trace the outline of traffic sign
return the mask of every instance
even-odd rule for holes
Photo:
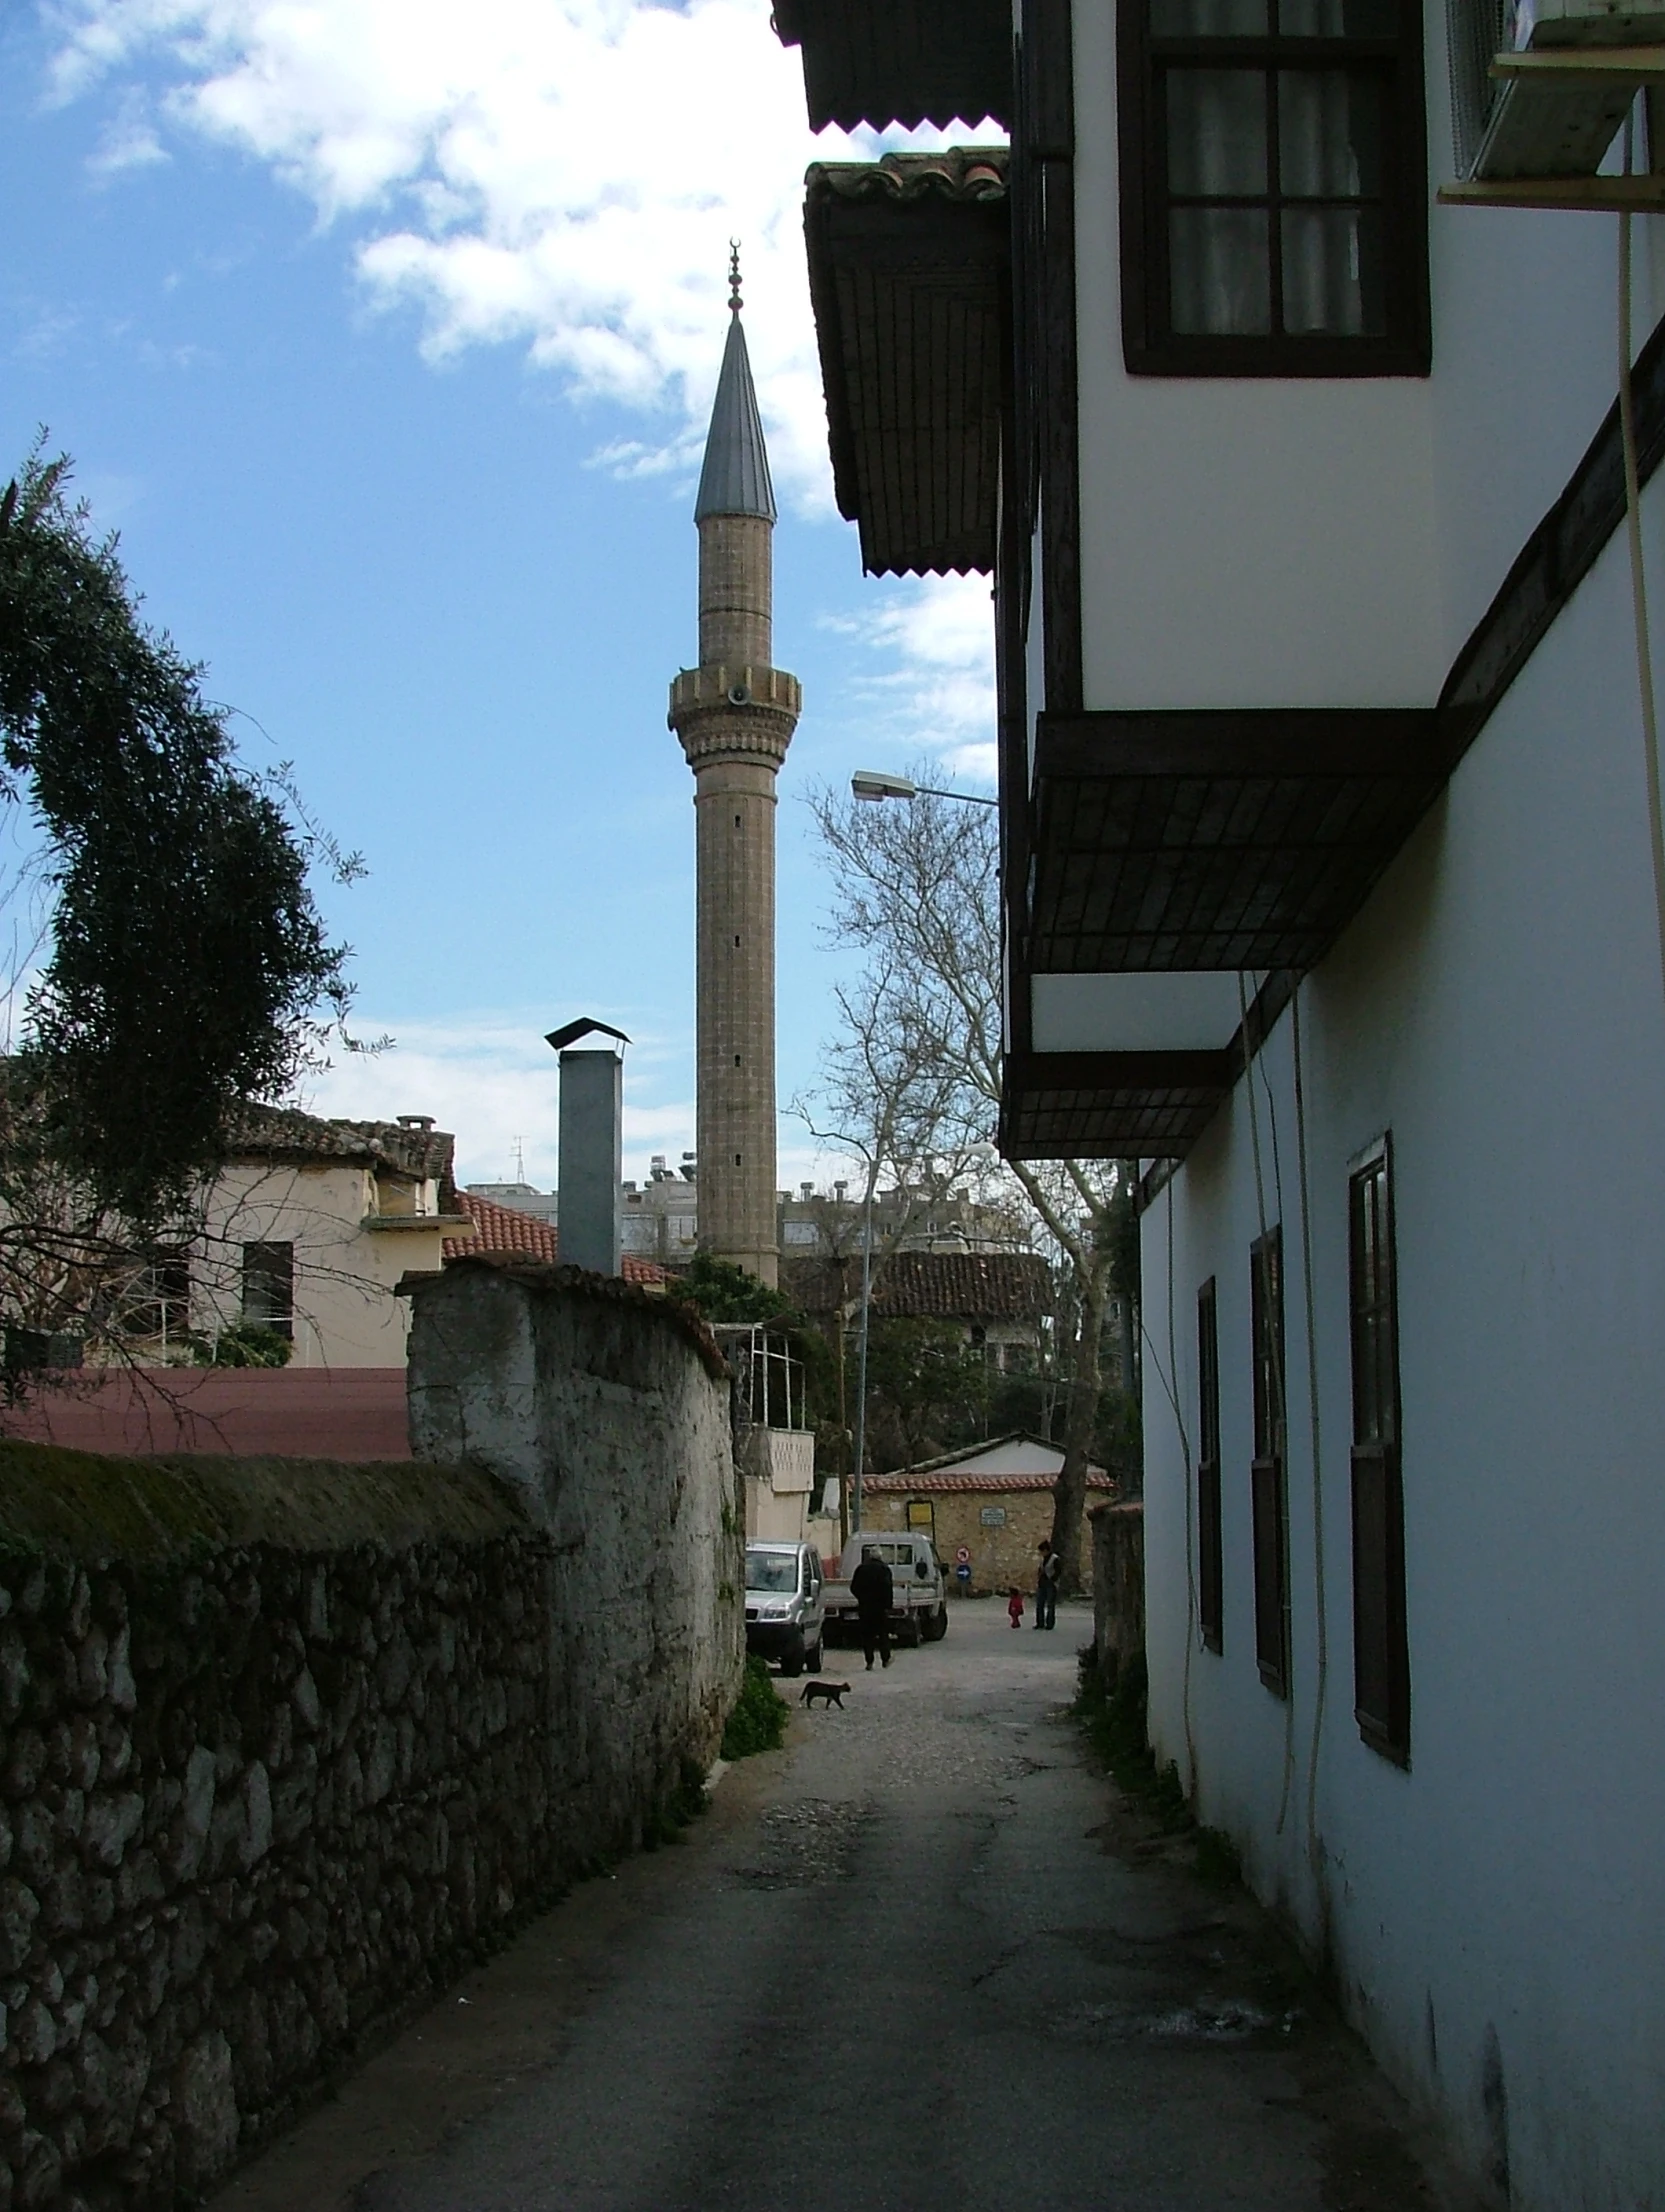
[[[969,1546],[961,1545],[956,1550],[956,1562],[961,1565],[969,1565],[972,1556]]]
[[[955,1572],[957,1579],[962,1582],[967,1582],[971,1579],[972,1571],[970,1564],[962,1562],[956,1566]]]

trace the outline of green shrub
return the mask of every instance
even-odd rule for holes
[[[725,1760],[734,1760],[779,1747],[783,1739],[789,1709],[777,1692],[764,1661],[754,1656],[747,1659],[740,1694],[726,1722],[720,1751]]]
[[[239,1323],[223,1330],[207,1356],[207,1363],[221,1367],[258,1368],[280,1368],[289,1364],[293,1351],[292,1339],[277,1330],[257,1323]]]

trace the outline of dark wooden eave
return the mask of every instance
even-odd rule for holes
[[[1034,777],[1034,864],[1023,973],[1162,970],[1306,970],[1322,957],[1442,786],[1452,764],[1452,733],[1436,710],[1105,711],[1038,718]]]
[[[783,44],[801,48],[811,128],[934,124],[945,129],[957,120],[973,127],[988,117],[1010,128],[1013,109],[1013,41],[1011,8],[997,0],[776,0],[772,21]]]
[[[1089,1157],[1178,1157],[1188,1150],[1222,1103],[1240,1066],[1239,1056],[1226,1049],[1215,1051],[1008,1053],[1004,1064],[998,1147],[1005,1158],[1038,1160]]]
[[[1002,412],[1009,356],[1009,246],[1004,148],[888,156],[872,164],[814,164],[807,173],[805,219],[811,294],[820,352],[836,495],[841,514],[858,523],[864,568],[873,574],[991,572],[995,561]]]

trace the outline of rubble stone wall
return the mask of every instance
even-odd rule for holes
[[[493,1948],[586,1866],[636,1842],[687,1768],[708,1762],[739,1670],[739,1611],[722,1592],[725,1498],[734,1485],[721,1369],[687,1333],[579,1298],[577,1330],[543,1334],[545,1412],[565,1393],[607,1417],[563,1444],[556,1514],[476,1464],[113,1459],[0,1442],[0,2212],[114,2212],[192,2203],[437,1987]],[[582,1351],[590,1368],[562,1383],[553,1368]]]

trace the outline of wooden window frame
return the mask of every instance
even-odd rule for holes
[[[292,1240],[263,1240],[243,1243],[241,1251],[241,1285],[238,1320],[240,1326],[256,1326],[293,1340],[295,1317],[295,1248]],[[281,1284],[287,1290],[287,1312],[264,1314],[251,1311],[251,1306],[264,1302],[256,1289],[262,1283],[270,1290]],[[279,1254],[287,1256],[280,1262],[275,1258]]]
[[[1288,1518],[1285,1452],[1286,1413],[1282,1226],[1270,1229],[1251,1246],[1251,1354],[1254,1406],[1254,1454],[1251,1467],[1256,1658],[1262,1684],[1280,1699],[1290,1695],[1291,1657]]]
[[[1216,1280],[1211,1277],[1198,1292],[1198,1460],[1197,1467],[1198,1603],[1199,1630],[1204,1647],[1217,1654],[1223,1653],[1223,1544],[1221,1518],[1220,1407]]]
[[[1150,0],[1117,0],[1118,129],[1123,350],[1127,373],[1138,376],[1329,379],[1427,376],[1431,365],[1428,253],[1427,152],[1421,14],[1415,0],[1400,0],[1402,31],[1394,40],[1155,39],[1149,29]],[[1273,54],[1287,66],[1336,66],[1343,49],[1357,55],[1351,66],[1377,68],[1386,80],[1383,122],[1383,269],[1386,329],[1377,335],[1178,333],[1170,325],[1163,63],[1191,57],[1225,66],[1271,67]]]
[[[1351,1476],[1355,1717],[1362,1741],[1386,1760],[1409,1767],[1411,1721],[1398,1342],[1397,1285],[1391,1140],[1386,1136],[1351,1164],[1348,1191],[1349,1330],[1353,1393]],[[1374,1193],[1374,1244],[1378,1262],[1373,1285],[1367,1268],[1365,1228]]]

